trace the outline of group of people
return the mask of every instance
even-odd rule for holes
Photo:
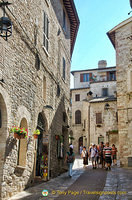
[[[87,151],[85,145],[84,147],[80,146],[80,152],[81,156],[83,159],[84,168],[87,164],[88,166],[88,159],[92,161],[93,170],[94,169],[99,168],[100,163],[101,164],[103,169],[104,167],[106,170],[110,170],[111,168],[112,161],[113,161],[113,165],[116,165],[116,159],[117,149],[115,145],[113,143],[112,147],[109,146],[109,142],[106,142],[105,146],[103,142],[101,142],[100,145],[91,144],[91,145]]]
[[[103,168],[107,170],[111,170],[111,165],[113,160],[113,165],[117,165],[116,160],[117,149],[115,145],[113,143],[112,147],[109,146],[109,142],[106,142],[105,146],[103,142],[101,142],[100,145],[91,144],[91,145],[88,150],[87,150],[85,146],[80,146],[80,153],[83,160],[84,167],[86,167],[87,164],[88,166],[88,160],[91,160],[92,162],[93,169],[99,168],[100,163],[102,167]],[[73,146],[72,143],[69,147],[69,152],[67,152],[66,156],[65,161],[68,165],[68,173],[69,177],[72,177],[72,169],[75,158],[75,155],[73,151]]]

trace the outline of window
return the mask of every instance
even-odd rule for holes
[[[57,88],[57,97],[61,96],[60,95],[60,87],[58,83]]]
[[[64,57],[63,58],[63,77],[64,81],[66,77],[66,65]]]
[[[40,55],[36,54],[35,59],[35,67],[37,71],[40,69],[40,61],[39,56]]]
[[[102,88],[102,96],[104,97],[108,96],[108,88]]]
[[[64,9],[63,11],[63,28],[65,32],[66,30],[66,15]]]
[[[44,75],[43,80],[43,98],[46,102],[46,77]]]
[[[75,101],[80,101],[80,94],[76,94],[75,97]]]
[[[79,110],[78,109],[75,113],[75,124],[81,124],[81,111]]]
[[[80,82],[89,82],[90,81],[92,77],[92,73],[83,73],[85,74],[80,74]]]
[[[49,49],[49,22],[47,14],[44,12],[44,22],[43,35],[43,44],[46,50],[48,51]]]
[[[116,72],[114,71],[112,72],[107,72],[107,80],[109,81],[116,80]]]
[[[102,124],[102,113],[96,113],[96,124]]]
[[[63,122],[66,122],[67,116],[65,112],[63,112]]]
[[[116,111],[116,120],[118,123],[118,113]]]

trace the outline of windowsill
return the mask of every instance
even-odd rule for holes
[[[74,124],[71,126],[82,126],[82,124]]]
[[[49,54],[45,47],[42,45],[42,47],[47,57],[49,57]]]
[[[23,169],[23,170],[27,168],[26,167],[18,165],[17,164],[16,168]]]

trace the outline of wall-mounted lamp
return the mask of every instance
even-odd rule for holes
[[[132,9],[132,0],[128,0],[130,1],[130,6]],[[131,10],[128,14],[129,16],[131,12],[132,14],[132,11]]]
[[[2,1],[4,2],[0,2],[0,7],[2,7],[3,11],[3,17],[0,18],[0,36],[6,39],[7,42],[7,38],[11,36],[12,34],[12,24],[11,20],[7,17],[5,17],[5,6],[7,6],[11,4],[12,3],[7,2],[9,1],[6,2]]]

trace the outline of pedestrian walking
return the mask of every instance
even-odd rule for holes
[[[107,171],[108,169],[111,170],[111,164],[112,162],[111,157],[112,153],[112,149],[113,148],[109,147],[109,142],[107,142],[106,145],[103,150],[103,155],[107,166],[106,169]]]
[[[101,142],[99,147],[99,151],[100,163],[102,166],[103,169],[105,166],[105,160],[103,156],[104,143],[102,142]]]
[[[113,144],[112,147],[112,157],[113,165],[116,165],[117,163],[117,147],[116,149],[115,144]]]
[[[97,151],[96,156],[97,168],[99,168],[99,145],[97,145],[95,146]]]
[[[89,161],[91,160],[90,153],[91,149],[93,144],[92,143],[89,147],[88,151]]]
[[[97,150],[95,144],[93,144],[91,149],[90,150],[90,155],[92,162],[93,169],[96,169],[96,158]]]
[[[75,158],[75,155],[73,151],[73,145],[70,145],[69,152],[68,151],[65,159],[65,163],[66,161],[68,165],[68,173],[69,177],[72,177],[72,169]]]
[[[88,153],[85,146],[84,145],[81,156],[83,158],[83,162],[85,168],[87,164],[88,166]]]

